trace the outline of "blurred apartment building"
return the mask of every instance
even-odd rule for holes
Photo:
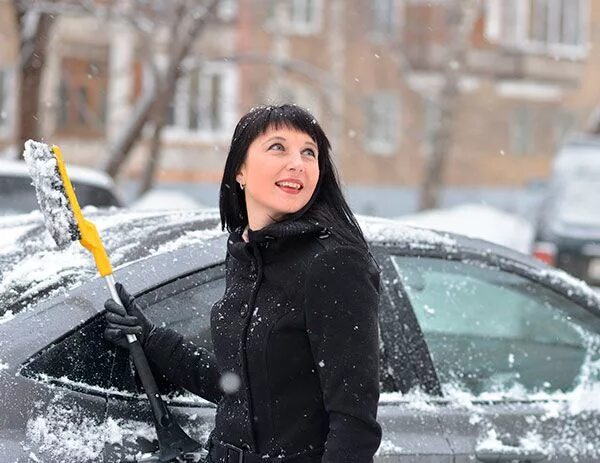
[[[160,179],[218,182],[235,122],[247,109],[258,104],[292,102],[309,108],[321,122],[333,143],[335,156],[345,184],[409,187],[420,182],[424,161],[431,151],[432,133],[439,115],[438,96],[444,83],[448,49],[447,0],[223,0],[220,23],[208,25],[198,39],[180,82],[169,114],[160,173]],[[454,138],[446,178],[448,186],[519,186],[546,175],[553,152],[570,132],[586,127],[595,107],[600,103],[600,2],[588,0],[484,0],[476,15],[466,48],[454,127]],[[81,15],[64,14],[57,19],[51,37],[42,94],[42,117],[45,139],[60,144],[70,161],[97,167],[105,155],[107,143],[121,131],[144,87],[139,37],[126,22]],[[14,15],[9,1],[0,0],[0,147],[10,144],[14,133],[15,75],[18,52]],[[138,144],[127,171],[135,177],[146,154],[146,141]],[[165,41],[156,53],[167,57],[170,45]]]

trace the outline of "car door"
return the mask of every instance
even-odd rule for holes
[[[32,400],[32,411],[27,427],[27,446],[35,457],[47,462],[87,461],[92,462],[119,462],[140,452],[148,452],[156,449],[156,434],[148,401],[140,384],[127,351],[116,347],[103,339],[105,321],[102,314],[97,314],[37,354],[23,367],[21,374],[27,378],[34,379],[49,390],[49,400]],[[185,335],[193,335],[199,345],[210,348],[209,313],[213,303],[221,297],[224,291],[224,265],[215,265],[162,284],[138,296],[138,300],[155,323],[173,328]],[[200,442],[204,442],[213,426],[215,406],[174,386],[159,376],[155,377],[165,400],[179,423],[189,435]]]
[[[398,282],[396,289],[402,306],[397,309],[414,313],[443,396],[431,395],[424,400],[436,414],[454,452],[456,462],[499,462],[503,461],[586,462],[598,461],[599,426],[600,418],[596,400],[590,392],[598,383],[600,337],[590,326],[590,313],[573,301],[538,282],[492,264],[484,258],[448,256],[416,257],[392,253],[391,260]]]
[[[398,310],[399,302],[394,286],[398,278],[393,268],[389,269],[390,262],[385,248],[374,248],[374,255],[383,266],[380,302],[379,307],[381,354],[381,375],[382,381],[378,412],[378,421],[382,427],[382,441],[375,458],[377,462],[441,463],[453,461],[453,453],[436,412],[430,406],[421,406],[424,401],[417,401],[407,398],[406,393],[420,384],[431,385],[436,378],[427,375],[428,368],[419,368],[419,364],[427,360],[422,357],[423,349],[419,349],[413,328],[417,323],[410,311]]]
[[[223,296],[225,287],[225,267],[221,264],[197,271],[153,289],[136,297],[145,312],[156,325],[173,329],[200,347],[212,350],[210,327],[210,311],[214,303]],[[113,384],[115,392],[109,396],[108,411],[109,416],[139,430],[134,443],[131,439],[122,446],[114,446],[111,450],[111,459],[113,454],[121,457],[134,454],[137,450],[148,451],[156,449],[156,435],[153,428],[149,405],[143,394],[139,381],[135,375],[130,361],[129,358],[113,376]],[[170,383],[159,375],[154,374],[166,404],[182,428],[193,438],[202,444],[206,441],[214,423],[215,405]]]

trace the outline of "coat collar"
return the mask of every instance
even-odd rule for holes
[[[307,235],[317,235],[322,237],[330,235],[329,230],[324,226],[313,220],[307,219],[298,219],[296,220],[288,220],[280,222],[276,222],[256,231],[248,230],[248,236],[249,242],[245,242],[242,237],[243,228],[241,227],[230,233],[228,241],[228,252],[234,257],[240,260],[252,260],[254,251],[253,249],[260,249],[262,253],[274,252],[278,249],[287,241]]]

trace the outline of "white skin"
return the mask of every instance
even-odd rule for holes
[[[318,149],[314,140],[306,133],[286,127],[270,127],[250,144],[244,161],[236,177],[236,181],[243,186],[248,216],[248,225],[251,230],[257,230],[282,219],[285,215],[295,213],[306,205],[314,192],[319,178]],[[286,190],[276,184],[286,179],[294,183],[300,182],[302,186],[301,190],[291,189]]]

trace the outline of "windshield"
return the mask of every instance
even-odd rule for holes
[[[0,215],[8,215],[26,213],[39,209],[34,188],[29,177],[18,177],[0,176]],[[112,192],[104,188],[92,185],[79,183],[74,180],[73,185],[76,192],[79,203],[81,207],[89,205],[100,207],[120,206],[119,202]]]
[[[579,180],[574,182],[570,182],[563,185],[557,201],[556,208],[557,217],[562,223],[586,226],[596,226],[600,227],[600,201],[597,200],[600,193],[600,179],[592,181],[585,181]]]

